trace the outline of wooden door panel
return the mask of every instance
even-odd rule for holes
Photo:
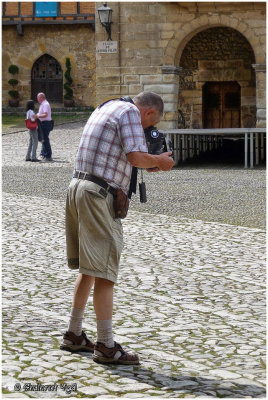
[[[204,128],[229,128],[240,127],[241,90],[237,82],[209,82],[203,86],[203,124]]]
[[[228,128],[232,126],[232,112],[230,111],[226,111],[223,113],[222,124],[222,128]]]
[[[32,75],[31,83],[32,87],[31,91],[33,100],[36,101],[36,97],[39,92],[44,92],[49,102],[58,103],[63,103],[63,72],[60,65],[56,59],[49,55],[45,54],[36,61],[33,66],[31,75]]]

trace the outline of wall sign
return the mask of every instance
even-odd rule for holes
[[[96,52],[99,53],[117,53],[118,51],[118,41],[99,41],[98,43],[97,41]]]
[[[56,17],[57,15],[57,2],[36,2],[35,5],[35,16],[38,17]]]

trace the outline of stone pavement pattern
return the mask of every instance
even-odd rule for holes
[[[140,203],[138,194],[131,199],[131,209],[136,211],[158,213],[173,216],[179,215],[193,219],[225,223],[256,228],[265,228],[265,197],[266,177],[264,168],[248,169],[243,169],[243,153],[242,155],[242,167],[237,166],[233,167],[219,165],[195,166],[184,166],[169,172],[149,173],[145,171],[144,175],[146,183],[148,203]],[[24,162],[27,148],[28,132],[23,132],[15,134],[10,134],[3,136],[2,151],[3,165],[3,191],[8,192],[48,198],[65,200],[66,189],[69,183],[73,168],[75,156],[83,128],[82,124],[69,124],[50,133],[53,152],[54,163],[41,164]]]
[[[2,274],[3,290],[3,358],[3,397],[68,398],[94,397],[103,398],[143,398],[155,396],[160,398],[203,397],[257,398],[265,396],[265,303],[265,231],[258,229],[203,221],[176,216],[159,215],[130,211],[124,222],[125,246],[122,256],[119,280],[115,292],[114,326],[115,338],[121,344],[139,353],[142,364],[138,366],[104,366],[93,363],[92,356],[85,353],[71,354],[59,350],[59,343],[68,323],[73,288],[76,272],[67,269],[65,257],[64,214],[64,200],[29,195],[3,192],[3,270]],[[85,312],[84,328],[91,339],[96,337],[96,324],[91,298]],[[39,385],[52,391],[27,391],[27,384]],[[3,158],[10,161],[14,149],[9,147]],[[52,167],[38,164],[45,171]],[[24,167],[23,162],[18,163],[17,170]],[[60,175],[61,164],[58,169]]]

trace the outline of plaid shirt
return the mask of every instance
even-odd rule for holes
[[[126,155],[131,152],[148,152],[143,129],[141,123],[141,117],[138,108],[133,104],[126,102],[117,100],[113,100],[96,109],[90,117],[84,129],[80,142],[75,162],[75,170],[89,173],[102,178],[114,187],[120,188],[127,194],[130,182],[132,167],[128,161]]]

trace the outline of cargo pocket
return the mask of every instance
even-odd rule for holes
[[[106,199],[107,195],[107,191],[103,188],[98,189],[100,190],[86,189],[85,190],[86,192],[93,196],[97,198],[104,199]]]

